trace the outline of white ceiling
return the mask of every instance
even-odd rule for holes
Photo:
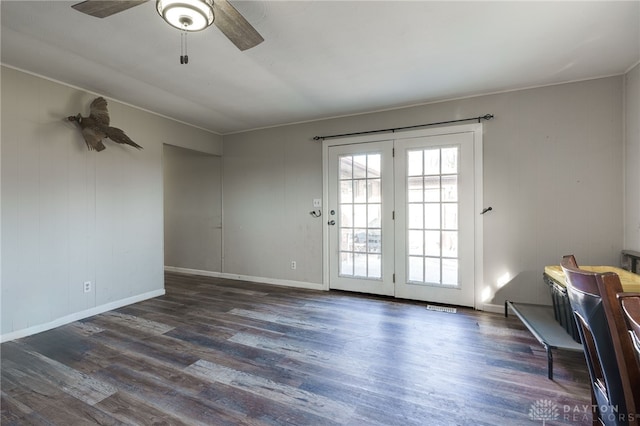
[[[380,110],[466,96],[621,74],[640,60],[640,1],[552,2],[320,1],[230,1],[265,39],[264,43],[241,53],[215,26],[188,36],[189,65],[180,65],[180,32],[162,21],[152,1],[105,19],[92,18],[70,8],[74,1],[1,1],[1,60],[4,64],[44,76],[222,134],[277,125]]]

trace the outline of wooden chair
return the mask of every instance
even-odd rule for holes
[[[593,423],[605,425],[639,425],[640,391],[640,372],[636,362],[634,350],[621,308],[616,296],[623,291],[618,275],[614,273],[597,273],[579,269],[573,255],[563,257],[561,266],[565,274],[569,300],[583,345],[591,382],[593,413]]]

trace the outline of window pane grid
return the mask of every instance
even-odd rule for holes
[[[339,276],[375,279],[380,280],[382,276],[382,259],[381,246],[382,238],[381,225],[382,204],[381,193],[381,153],[372,153],[371,154],[345,155],[339,157],[340,170],[339,175],[339,187],[340,191],[339,212],[340,257]]]
[[[458,252],[458,147],[407,150],[407,272],[408,281],[412,283],[446,286],[459,286]]]

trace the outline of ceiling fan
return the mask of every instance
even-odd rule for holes
[[[156,0],[156,8],[158,12],[167,23],[183,31],[199,31],[214,23],[231,42],[242,51],[249,49],[259,44],[264,40],[254,27],[226,0]],[[104,18],[147,2],[149,0],[86,0],[71,6],[74,10],[99,18]]]

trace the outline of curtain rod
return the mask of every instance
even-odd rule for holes
[[[400,130],[404,130],[417,128],[431,126],[477,120],[479,124],[483,120],[491,120],[495,116],[492,114],[485,114],[484,116],[480,116],[476,117],[431,123],[409,126],[393,128],[365,131],[341,134],[322,136],[317,136],[313,137],[313,140],[322,140],[341,137],[369,134],[389,132],[395,132]]]

